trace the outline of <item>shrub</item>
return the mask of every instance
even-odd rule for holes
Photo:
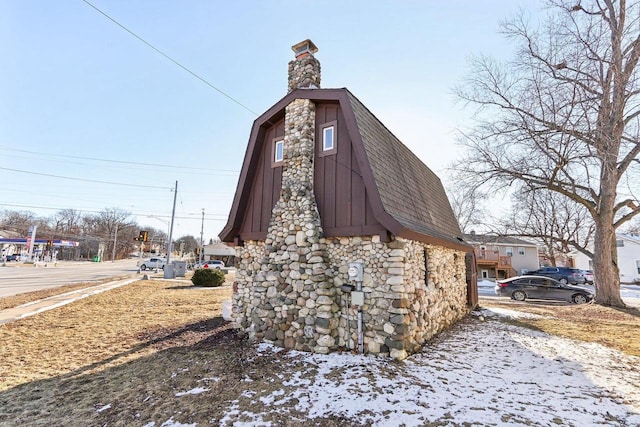
[[[210,287],[217,287],[222,285],[225,281],[225,276],[224,272],[218,269],[199,269],[195,271],[191,280],[195,286]]]

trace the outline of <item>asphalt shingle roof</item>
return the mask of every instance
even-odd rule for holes
[[[379,193],[386,212],[407,228],[417,233],[435,237],[461,244],[462,234],[439,177],[434,173],[369,111],[355,96],[345,89],[356,117],[358,128]]]

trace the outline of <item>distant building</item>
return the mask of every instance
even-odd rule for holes
[[[220,242],[216,243],[212,243],[204,246],[203,255],[203,259],[206,260],[216,259],[224,261],[227,267],[232,267],[235,261],[235,255],[236,253],[235,248],[229,246],[223,243]]]
[[[618,258],[618,266],[620,273],[620,281],[623,283],[635,283],[640,282],[640,236],[632,234],[616,234],[616,242]],[[593,265],[592,260],[584,254],[576,251],[571,254],[573,259],[573,267],[586,270],[593,270]],[[588,249],[593,250],[592,246]]]
[[[537,270],[539,267],[539,257],[538,248],[536,244],[514,237],[501,236],[493,234],[477,234],[473,232],[469,234],[465,234],[465,240],[474,247],[476,256],[478,276],[479,279],[501,279],[523,274],[529,271]]]

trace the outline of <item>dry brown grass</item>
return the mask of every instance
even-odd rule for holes
[[[495,298],[480,298],[481,307],[497,307],[513,309],[543,316],[542,318],[519,318],[516,323],[544,331],[562,337],[601,344],[635,356],[640,356],[640,312],[635,309],[618,309],[592,304],[579,305],[543,302],[542,303],[530,302],[521,303]]]
[[[203,321],[221,315],[221,300],[230,298],[230,287],[211,289],[196,288],[187,284],[181,285],[175,282],[150,280],[137,282],[31,317],[4,325],[0,330],[0,342],[4,343],[0,351],[0,390],[24,383],[79,370],[104,369],[153,352],[148,343],[195,322]],[[19,361],[20,369],[15,369],[14,361]]]
[[[51,288],[19,294],[18,295],[0,298],[0,310],[11,308],[30,302],[42,299],[63,293],[98,285],[114,280],[112,279],[104,279],[106,280],[88,282],[84,283],[79,283]]]

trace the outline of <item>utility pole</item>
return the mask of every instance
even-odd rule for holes
[[[116,248],[117,242],[118,224],[117,222],[115,226],[114,239],[112,253],[112,263],[115,262]]]
[[[204,220],[204,216],[205,210],[206,209],[202,208],[202,214],[201,233],[201,244],[199,258],[198,260],[200,264],[202,263],[204,248],[203,234]]]
[[[164,279],[174,279],[174,273],[173,268],[170,263],[170,260],[172,248],[172,236],[174,223],[176,203],[177,195],[178,181],[176,180],[174,193],[174,197],[172,213],[171,221],[170,226],[169,239],[167,247],[167,256],[166,263],[164,271]]]

